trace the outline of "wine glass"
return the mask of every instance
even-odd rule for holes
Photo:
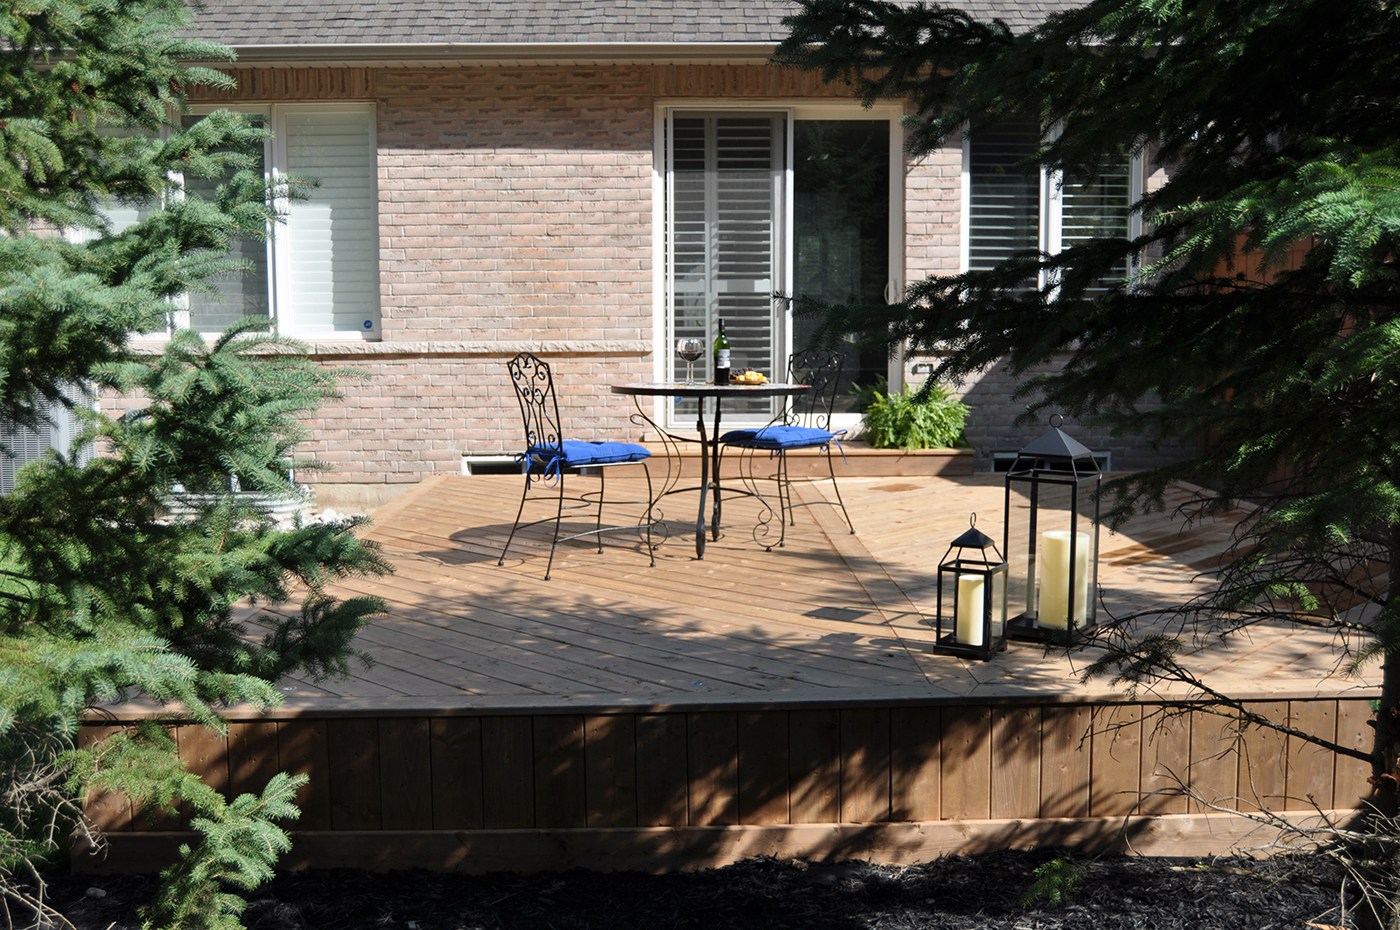
[[[704,355],[704,342],[697,338],[689,337],[677,339],[676,349],[677,353],[687,364],[687,371],[685,384],[689,385],[694,384],[693,377],[693,363]]]

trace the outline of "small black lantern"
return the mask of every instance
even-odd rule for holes
[[[967,531],[951,543],[938,567],[937,613],[936,621],[937,637],[934,648],[937,652],[987,660],[1007,647],[1007,589],[1008,567],[991,538],[976,529],[974,512]]]
[[[1004,545],[1009,566],[1009,596],[1013,615],[1008,622],[1010,638],[1072,645],[1096,626],[1097,579],[1099,548],[1099,503],[1102,474],[1091,451],[1059,429],[1060,416],[1051,417],[1051,431],[1021,450],[1006,477]]]

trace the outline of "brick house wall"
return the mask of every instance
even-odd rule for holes
[[[326,68],[238,68],[238,90],[201,96],[192,103],[335,100],[374,101],[377,121],[382,342],[315,342],[312,355],[326,365],[358,367],[367,378],[342,384],[342,396],[308,423],[316,438],[304,450],[335,468],[311,478],[324,498],[336,485],[404,486],[432,475],[459,472],[462,454],[493,455],[513,450],[520,426],[503,363],[522,348],[540,352],[554,364],[567,427],[576,439],[637,434],[628,399],[607,393],[609,383],[653,378],[653,169],[657,101],[749,99],[781,103],[849,98],[845,87],[823,85],[815,75],[761,65],[628,65]],[[904,281],[958,271],[961,212],[961,146],[955,139],[946,149],[905,165]],[[987,448],[1021,444],[1038,433],[1004,423],[1005,385],[993,374],[969,390],[969,401],[979,406],[969,437]]]
[[[335,469],[310,477],[318,484],[410,484],[430,475],[458,472],[462,454],[489,455],[513,451],[520,425],[503,363],[522,348],[539,352],[554,364],[564,419],[573,437],[641,436],[629,419],[631,402],[606,391],[608,384],[653,377],[653,170],[655,103],[660,98],[737,98],[787,100],[844,96],[844,89],[824,87],[815,77],[763,66],[621,65],[442,68],[262,68],[237,70],[238,91],[205,95],[192,103],[311,100],[373,100],[377,111],[382,342],[315,343],[312,354],[326,365],[351,365],[369,377],[342,384],[343,399],[328,405],[309,424],[316,438],[305,450]]]

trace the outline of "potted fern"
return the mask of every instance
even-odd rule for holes
[[[874,448],[899,448],[907,451],[962,447],[967,445],[964,435],[965,425],[970,408],[955,397],[949,386],[931,381],[917,390],[906,384],[899,393],[881,392],[882,384],[868,391],[869,400],[864,412],[862,439]]]

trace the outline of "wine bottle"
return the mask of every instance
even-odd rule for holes
[[[726,385],[730,383],[730,344],[725,333],[724,319],[719,319],[718,324],[718,334],[714,343],[714,385]]]

